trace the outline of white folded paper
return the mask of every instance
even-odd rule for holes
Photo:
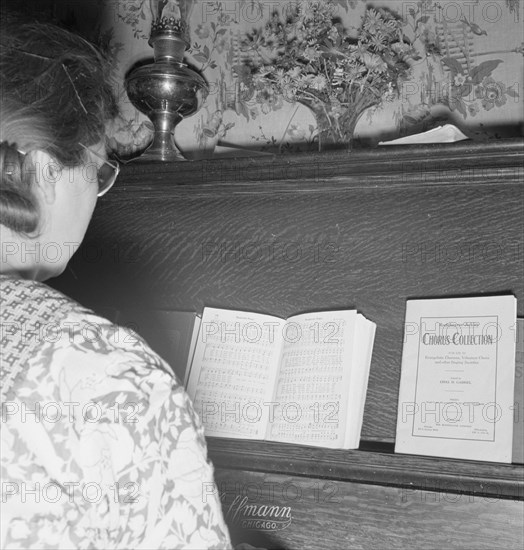
[[[379,145],[429,144],[432,143],[450,143],[468,139],[457,127],[451,124],[447,124],[422,133],[412,135],[386,142],[380,142]]]

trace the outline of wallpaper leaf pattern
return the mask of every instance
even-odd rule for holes
[[[412,80],[405,83],[397,98],[386,98],[379,106],[371,107],[359,121],[356,132],[363,144],[375,144],[379,141],[426,130],[445,122],[452,122],[473,137],[484,138],[503,137],[499,130],[508,124],[509,136],[522,121],[521,90],[524,83],[522,58],[524,53],[520,24],[523,8],[522,3],[509,0],[489,3],[491,11],[480,0],[465,3],[463,9],[457,11],[458,2],[427,0],[415,2],[389,1],[335,0],[336,17],[354,33],[368,7],[386,7],[403,20],[402,31],[416,51]],[[318,148],[319,133],[316,119],[307,107],[291,101],[269,86],[250,87],[247,62],[260,62],[260,56],[268,53],[257,40],[257,35],[271,19],[276,4],[251,0],[196,1],[190,22],[191,40],[186,62],[205,77],[210,87],[210,93],[202,109],[178,126],[175,136],[182,151],[196,156],[210,155],[217,144],[281,152],[305,151]],[[123,107],[122,117],[113,128],[113,146],[126,152],[144,148],[151,137],[151,123],[128,103],[123,86],[123,75],[138,58],[152,57],[152,50],[147,44],[150,25],[149,1],[144,0],[120,0],[106,5],[100,35],[115,60],[115,79]],[[250,47],[245,46],[248,35],[252,43]],[[141,55],[129,56],[130,50]]]

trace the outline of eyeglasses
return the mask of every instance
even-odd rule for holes
[[[79,145],[96,157],[102,160],[103,164],[99,167],[97,169],[98,192],[97,196],[100,197],[107,193],[115,183],[120,170],[119,164],[111,162],[103,157],[82,144],[80,142]]]
[[[79,142],[80,146],[93,155],[103,161],[103,164],[99,167],[97,167],[97,172],[96,176],[98,184],[98,191],[97,196],[100,197],[108,192],[114,184],[120,171],[120,167],[118,163],[113,163],[101,156]],[[12,175],[14,172],[14,168],[8,169],[6,171],[7,175]],[[17,148],[17,152],[24,157],[27,153]]]

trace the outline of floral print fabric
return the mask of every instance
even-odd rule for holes
[[[203,429],[183,388],[160,357],[136,334],[99,317],[41,283],[0,277],[1,329],[1,366],[5,373],[16,364],[16,349],[32,351],[2,402],[1,443],[1,548],[75,548],[96,549],[231,548],[229,536],[213,481],[213,469],[207,458]],[[34,325],[35,310],[47,303],[48,319]]]

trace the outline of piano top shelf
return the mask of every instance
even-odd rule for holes
[[[241,440],[209,437],[207,447],[215,468],[256,472],[269,472],[276,474],[378,485],[444,493],[460,493],[495,499],[524,500],[524,469],[523,465],[475,461],[468,461],[426,456],[395,454],[393,443],[363,442],[358,450],[338,450],[266,441]]]

